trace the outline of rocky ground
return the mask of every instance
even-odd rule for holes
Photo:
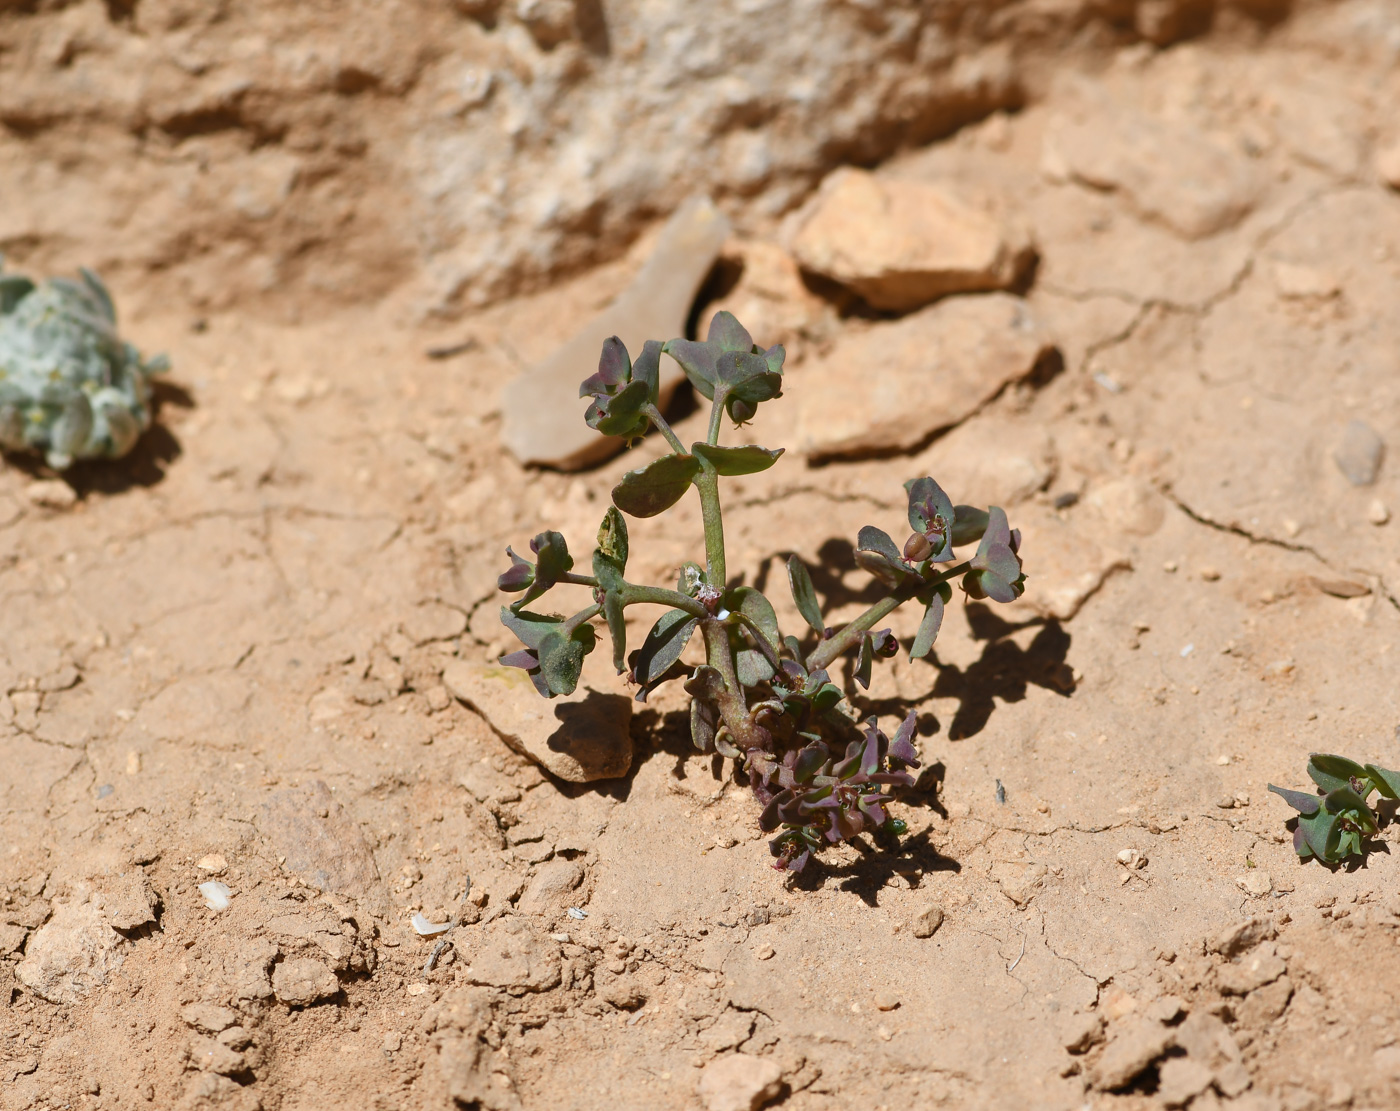
[[[926,771],[898,808],[911,830],[898,854],[847,847],[795,882],[772,870],[753,801],[720,764],[690,752],[680,696],[662,691],[636,710],[606,664],[585,677],[605,711],[561,747],[532,692],[502,692],[496,575],[537,530],[557,527],[585,551],[619,476],[660,444],[572,472],[524,467],[502,444],[525,407],[582,411],[576,397],[507,392],[595,319],[671,241],[659,225],[609,261],[550,280],[450,320],[423,314],[433,268],[374,221],[335,219],[318,171],[273,205],[274,220],[325,219],[259,293],[241,267],[280,235],[180,193],[208,227],[145,255],[160,208],[94,206],[82,139],[114,124],[95,108],[47,128],[12,108],[53,94],[33,73],[3,92],[0,174],[31,185],[0,218],[9,265],[52,272],[107,261],[128,337],[173,357],[155,428],[128,461],[54,474],[14,456],[0,475],[0,1107],[7,1108],[782,1108],[1386,1108],[1400,1100],[1400,881],[1392,810],[1363,864],[1299,864],[1270,782],[1299,787],[1312,749],[1400,768],[1400,467],[1400,130],[1400,9],[1356,2],[1307,8],[1274,28],[1191,39],[1087,32],[1011,114],[990,109],[943,141],[894,154],[874,171],[840,168],[784,203],[720,196],[732,232],[699,295],[700,320],[722,305],[790,352],[784,399],[762,409],[751,438],[791,450],[770,472],[733,481],[726,496],[731,573],[773,586],[790,551],[819,566],[818,593],[838,617],[869,597],[849,545],[864,523],[899,531],[905,478],[932,473],[958,501],[1004,505],[1023,534],[1028,593],[1011,607],[952,606],[932,660],[884,663],[861,706],[890,722],[915,708]],[[687,503],[632,530],[633,566],[664,582],[699,551],[699,510]],[[144,167],[169,143],[174,177],[204,158],[213,175],[296,148],[289,138],[219,153],[228,132],[159,135],[129,139]],[[61,43],[68,24],[175,10],[141,5],[0,6],[6,43]],[[315,276],[378,270],[372,298],[349,304]],[[683,391],[671,403],[681,438],[701,438],[704,416]],[[411,923],[417,913],[452,930],[424,939]],[[685,319],[691,292],[655,311]],[[785,627],[797,613],[774,585]]]

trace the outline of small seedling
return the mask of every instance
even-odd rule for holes
[[[23,275],[0,274],[0,448],[13,451],[40,450],[49,466],[61,471],[79,458],[118,458],[128,453],[151,422],[151,377],[169,368],[163,355],[145,361],[137,350],[117,336],[115,308],[111,296],[96,275],[83,268],[80,281],[56,278],[39,285]]]
[[[851,678],[868,689],[875,658],[891,658],[901,647],[893,632],[875,626],[905,602],[917,601],[925,612],[908,654],[925,658],[934,645],[956,579],[969,598],[1011,602],[1024,591],[1019,537],[1002,510],[955,506],[931,477],[906,483],[911,534],[902,547],[874,525],[860,529],[855,560],[887,590],[884,598],[838,629],[827,625],[808,569],[795,554],[787,561],[787,578],[797,610],[812,632],[804,640],[781,631],[772,603],[759,590],[728,578],[719,479],[765,471],[784,450],[719,444],[723,415],[743,425],[761,404],[782,396],[784,348],[760,349],[733,315],[720,311],[711,323],[707,341],[647,341],[634,363],[616,336],[604,342],[598,373],[583,382],[579,396],[591,398],[585,420],[598,431],[636,441],[654,426],[673,452],[622,476],[600,528],[589,574],[576,572],[564,536],[543,531],[530,542],[533,561],[506,549],[513,565],[499,578],[500,589],[524,595],[501,611],[501,620],[526,646],[500,662],[525,669],[545,698],[573,693],[586,655],[596,644],[595,619],[607,624],[618,674],[628,669],[640,702],[663,681],[680,679],[690,697],[690,734],[697,750],[733,759],[763,806],[760,826],[778,835],[769,843],[778,868],[797,872],[821,849],[864,833],[894,839],[906,826],[889,812],[893,788],[914,785],[916,716],[911,712],[890,739],[871,718],[862,722],[830,675],[840,657],[852,656]],[[675,589],[628,582],[629,535],[623,515],[651,518],[677,503],[693,486],[701,502],[706,562],[681,565]],[[658,409],[660,358],[675,358],[699,394],[712,403],[707,438],[686,448]],[[591,587],[594,603],[566,618],[525,608],[559,583]],[[638,649],[628,653],[624,611],[635,604],[666,607]],[[683,666],[680,658],[697,631],[704,643],[705,663]],[[976,543],[975,554],[959,562],[954,548]]]
[[[1361,765],[1338,755],[1312,753],[1306,770],[1318,789],[1317,793],[1284,789],[1270,784],[1268,789],[1281,797],[1299,813],[1293,839],[1294,849],[1302,859],[1315,856],[1327,863],[1338,863],[1350,856],[1363,856],[1363,839],[1377,833],[1378,821],[1367,800],[1373,789],[1383,798],[1394,800],[1400,795],[1400,772],[1386,770],[1371,764]]]

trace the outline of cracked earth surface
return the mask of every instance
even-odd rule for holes
[[[122,466],[77,468],[71,508],[32,504],[22,460],[0,472],[0,949],[0,1106],[693,1108],[702,1068],[733,1049],[779,1063],[786,1107],[1162,1107],[1170,1077],[1166,1062],[1114,1084],[1110,1058],[1142,1018],[1180,1005],[1224,1032],[1213,1084],[1185,1097],[1194,1108],[1387,1107],[1400,1100],[1399,1005],[1383,988],[1400,972],[1397,831],[1391,822],[1363,866],[1333,871],[1296,862],[1270,782],[1297,786],[1312,749],[1400,766],[1400,523],[1372,524],[1373,501],[1400,513],[1400,465],[1387,459],[1374,486],[1351,486],[1331,458],[1347,421],[1362,417],[1400,453],[1400,197],[1370,170],[1400,91],[1395,70],[1349,22],[1314,15],[1253,52],[1206,44],[1124,52],[1111,65],[1059,78],[1038,103],[882,166],[887,178],[955,180],[1001,196],[1033,229],[1040,262],[1026,296],[1063,355],[1060,372],[1012,385],[914,455],[807,466],[792,456],[727,493],[730,566],[754,582],[776,583],[789,550],[828,564],[817,585],[841,618],[859,610],[866,585],[847,544],[862,524],[898,525],[904,478],[930,472],[961,501],[1003,504],[1024,532],[1028,595],[1010,608],[952,607],[931,661],[885,666],[864,701],[886,720],[917,709],[926,773],[899,809],[911,832],[897,856],[844,849],[795,885],[770,869],[753,802],[717,765],[688,751],[681,699],[663,689],[632,723],[637,758],[628,778],[585,787],[556,782],[513,753],[440,680],[452,660],[495,658],[507,645],[494,613],[502,550],[546,526],[585,539],[634,453],[577,476],[520,469],[499,447],[498,381],[548,353],[624,286],[642,254],[449,325],[421,326],[399,302],[286,324],[232,311],[207,315],[119,287],[132,339],[173,356],[156,433]],[[1083,119],[1111,139],[1130,112],[1234,150],[1252,176],[1232,221],[1205,234],[1172,218],[1193,204],[1190,165],[1148,191],[1068,168],[1057,144]],[[97,983],[56,1002],[23,987],[14,971],[45,929],[135,883],[152,919],[117,935]],[[697,549],[699,511],[689,503],[632,530],[637,571],[664,580]],[[1288,971],[1246,991],[1230,988],[1230,949],[1207,941],[1256,916],[1269,921],[1266,955]],[[804,366],[883,321],[834,315],[792,344],[788,392],[802,391]],[[327,999],[291,1007],[273,998],[268,970],[306,956],[336,974]],[[438,968],[408,919],[454,916],[468,875],[475,897]],[[781,403],[759,413],[755,442],[785,443]],[[216,878],[234,893],[229,911],[209,911],[196,887]],[[1070,1053],[1079,1029],[1103,1019],[1111,1042]],[[447,362],[421,354],[466,334],[474,346]],[[944,918],[932,937],[916,937],[916,918],[936,904]],[[562,898],[535,898],[542,875],[563,876]],[[918,614],[897,614],[895,633],[912,637]],[[704,416],[691,412],[677,428],[698,439]]]

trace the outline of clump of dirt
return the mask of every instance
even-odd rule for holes
[[[796,549],[835,619],[860,609],[866,584],[849,547],[860,526],[904,520],[903,479],[930,473],[963,500],[1004,505],[1022,531],[1028,593],[1010,608],[952,607],[930,661],[891,660],[860,705],[890,724],[914,708],[924,772],[897,805],[910,830],[898,853],[846,845],[796,882],[772,870],[754,804],[726,767],[691,752],[681,703],[662,691],[631,715],[628,775],[568,784],[516,752],[443,678],[507,647],[496,613],[504,550],[547,526],[587,540],[633,454],[574,475],[520,468],[499,444],[501,382],[555,350],[632,278],[647,246],[549,288],[426,326],[411,240],[375,232],[396,218],[390,185],[335,167],[367,150],[340,90],[306,101],[347,145],[309,148],[295,178],[306,199],[263,222],[210,209],[208,231],[166,237],[137,167],[169,156],[172,193],[199,212],[202,183],[294,149],[214,124],[278,106],[256,86],[188,104],[186,131],[134,127],[115,145],[102,106],[144,103],[140,68],[49,128],[36,75],[6,84],[0,160],[32,230],[0,241],[30,271],[104,263],[132,342],[172,355],[154,426],[127,460],[53,474],[18,456],[0,474],[0,1107],[440,1108],[1004,1107],[1381,1108],[1398,1099],[1394,814],[1360,867],[1299,864],[1269,782],[1297,787],[1312,749],[1395,767],[1399,470],[1400,196],[1391,183],[1394,7],[1360,2],[1304,10],[1254,47],[1226,38],[1114,49],[1061,68],[1029,104],[887,161],[874,178],[935,187],[1027,232],[1037,259],[1011,291],[961,292],[896,317],[796,263],[786,230],[757,211],[738,221],[719,303],[765,306],[790,349],[784,399],[761,413],[754,440],[797,448],[727,496],[731,570],[773,584]],[[870,410],[908,431],[893,457],[843,433],[839,398],[812,388],[864,349],[884,352],[881,374],[936,374],[900,336],[929,334],[974,398],[929,394],[927,413]],[[141,49],[200,40],[170,5],[143,3],[0,14],[5,41],[67,58],[79,85],[85,49],[166,12]],[[699,550],[699,511],[685,504],[632,530],[638,575],[662,580]],[[938,322],[975,317],[1008,302],[1037,343],[1029,358],[975,358],[995,334]],[[247,55],[285,59],[273,8]],[[393,100],[394,50],[356,96]],[[96,206],[83,128],[110,152]],[[680,437],[704,435],[682,398],[674,413]],[[328,308],[371,271],[359,304]]]

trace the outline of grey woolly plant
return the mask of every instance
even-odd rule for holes
[[[853,656],[853,681],[868,688],[875,658],[892,658],[902,647],[890,630],[876,628],[895,608],[915,600],[925,612],[908,651],[912,659],[926,656],[934,645],[955,581],[969,598],[1011,602],[1024,591],[1019,532],[1010,529],[1004,510],[955,505],[930,476],[907,482],[909,536],[902,547],[875,525],[860,529],[855,558],[886,590],[885,597],[839,628],[826,624],[808,568],[794,554],[786,565],[793,601],[810,630],[805,639],[782,633],[772,603],[754,586],[730,584],[719,489],[721,478],[762,472],[778,461],[783,449],[719,444],[723,415],[741,425],[755,414],[758,405],[781,397],[785,351],[780,345],[761,350],[731,313],[715,315],[705,341],[647,341],[634,363],[616,336],[604,342],[598,372],[583,382],[579,396],[591,399],[584,419],[600,432],[635,441],[655,427],[673,451],[621,477],[600,528],[589,574],[577,572],[563,535],[544,531],[530,542],[533,561],[506,549],[513,565],[499,578],[500,589],[523,596],[501,610],[501,620],[526,646],[500,662],[527,670],[540,694],[549,699],[575,691],[586,654],[596,646],[595,620],[608,626],[617,671],[629,670],[639,701],[662,682],[681,679],[690,698],[690,731],[696,749],[735,760],[763,807],[760,819],[778,868],[799,872],[817,851],[863,833],[897,836],[906,826],[889,812],[894,788],[913,786],[915,713],[910,712],[891,739],[871,719],[861,722],[830,674],[840,657]],[[693,487],[701,503],[706,563],[683,563],[675,588],[632,583],[626,577],[630,543],[624,515],[651,518],[675,504]],[[658,409],[660,358],[674,358],[711,408],[707,439],[686,447]],[[593,604],[567,617],[526,609],[559,583],[591,587]],[[624,611],[635,604],[665,607],[638,649],[628,653]],[[680,656],[698,631],[706,662],[684,666]],[[977,543],[972,556],[960,560],[954,549]]]
[[[78,281],[55,277],[40,285],[21,275],[0,273],[0,448],[9,451],[38,451],[55,470],[66,469],[77,458],[119,458],[130,451],[151,422],[151,378],[169,368],[164,355],[146,360],[117,334],[115,308],[110,294],[95,274],[83,268]]]

